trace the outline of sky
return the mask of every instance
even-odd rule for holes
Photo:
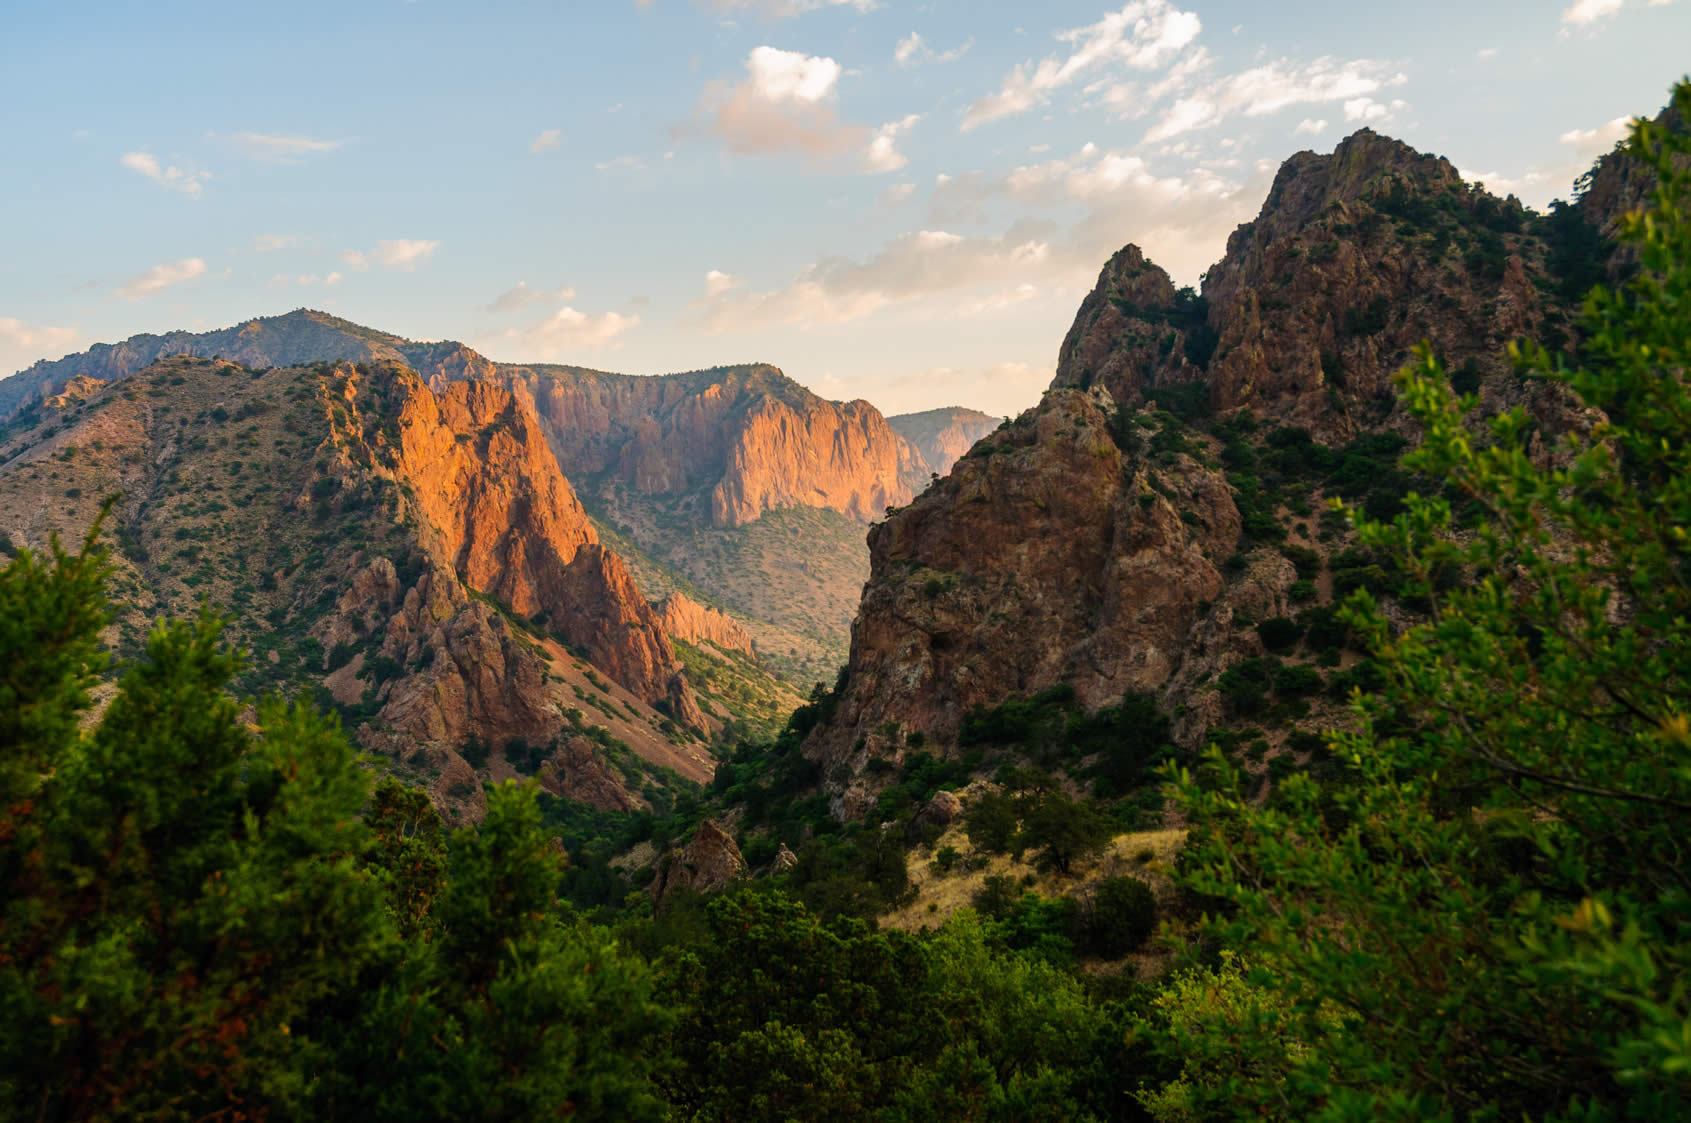
[[[140,332],[215,328],[308,306],[414,339],[459,339],[498,361],[561,362],[640,375],[767,361],[829,399],[866,398],[888,414],[958,404],[1007,415],[1034,403],[1049,381],[1063,336],[1107,257],[1131,241],[1187,285],[1220,257],[1230,231],[1256,214],[1279,162],[1300,149],[1326,151],[1364,125],[1450,159],[1468,177],[1541,209],[1619,137],[1630,115],[1654,115],[1691,62],[1691,0],[1434,1],[1388,6],[1321,0],[1057,0],[1021,4],[976,0],[357,0],[230,3],[3,0],[0,16],[0,373]]]

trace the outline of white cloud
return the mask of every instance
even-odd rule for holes
[[[920,34],[912,32],[908,37],[899,41],[895,47],[894,56],[896,62],[902,66],[914,66],[925,62],[946,63],[960,59],[972,46],[972,39],[955,48],[942,52],[936,52],[925,42]]]
[[[294,163],[306,157],[336,150],[345,144],[345,140],[327,140],[298,135],[275,135],[241,131],[231,138],[236,147],[254,159],[275,163]]]
[[[746,63],[752,89],[759,97],[774,102],[787,101],[815,103],[832,95],[841,72],[841,66],[832,58],[805,55],[768,46],[759,46],[752,50]]]
[[[741,155],[799,154],[814,160],[827,160],[857,150],[862,171],[883,173],[904,167],[908,160],[896,150],[895,138],[920,118],[912,114],[874,130],[842,120],[835,107],[842,68],[835,59],[759,45],[749,53],[745,62],[746,77],[732,85],[718,81],[707,86],[695,111],[695,122],[676,128],[676,133],[705,132],[717,138],[729,152]]]
[[[337,284],[343,279],[343,275],[337,271],[332,271],[324,277],[323,283],[327,286],[331,286]]]
[[[531,155],[538,154],[558,148],[561,143],[562,137],[561,129],[552,128],[541,131],[529,144],[528,151]]]
[[[1626,117],[1613,119],[1595,128],[1570,130],[1559,137],[1560,142],[1573,148],[1575,155],[1590,160],[1607,152],[1629,133],[1630,123]]]
[[[1561,17],[1562,23],[1581,25],[1591,23],[1613,14],[1623,6],[1624,0],[1577,0],[1574,4],[1564,10]]]
[[[504,338],[521,349],[523,359],[556,359],[576,350],[601,348],[611,344],[621,335],[639,324],[640,316],[608,312],[596,315],[585,314],[567,305],[523,329],[511,329],[504,333]]]
[[[1390,113],[1386,106],[1368,97],[1361,97],[1345,101],[1343,105],[1346,122],[1371,122],[1385,118]]]
[[[742,282],[737,278],[727,273],[713,269],[707,272],[705,280],[705,290],[707,298],[719,296],[740,286]]]
[[[301,240],[297,235],[259,234],[254,239],[253,250],[257,252],[273,252],[297,247]]]
[[[487,310],[494,313],[510,313],[540,302],[566,302],[574,298],[576,291],[572,286],[564,286],[554,290],[539,290],[530,287],[526,281],[519,281],[516,285],[504,291],[487,305]]]
[[[864,156],[864,163],[867,170],[878,173],[896,171],[908,165],[908,159],[896,150],[895,145],[897,136],[913,127],[920,119],[920,115],[911,114],[898,121],[887,123],[880,128],[870,142]]]
[[[203,180],[211,178],[206,172],[189,172],[174,166],[162,166],[155,157],[143,150],[124,154],[120,159],[120,164],[164,186],[193,197],[198,197],[203,189]]]
[[[644,171],[645,165],[638,157],[625,155],[595,163],[595,169],[601,172],[628,171]]]
[[[1196,129],[1212,127],[1231,115],[1262,116],[1296,105],[1354,101],[1407,82],[1407,77],[1382,62],[1364,59],[1344,61],[1325,57],[1300,65],[1283,58],[1216,80],[1202,89],[1176,100],[1146,135],[1146,143],[1157,143]]]
[[[22,369],[40,359],[56,359],[70,352],[80,338],[80,333],[74,329],[32,324],[13,317],[0,317],[0,371],[13,371]]]
[[[1487,61],[1497,57],[1500,52],[1499,48],[1493,47],[1477,50],[1475,58],[1482,61]]]
[[[441,243],[434,240],[397,239],[379,242],[372,256],[376,261],[387,267],[410,270],[429,259]]]
[[[355,270],[363,270],[368,268],[368,260],[365,254],[359,251],[347,250],[339,254],[340,260],[349,267]]]
[[[1294,135],[1317,135],[1323,132],[1328,126],[1328,121],[1324,119],[1313,119],[1305,118],[1298,123],[1294,130]]]
[[[198,277],[206,272],[206,262],[198,258],[189,258],[170,263],[158,265],[131,279],[116,290],[117,294],[125,300],[136,300]]]
[[[1171,61],[1200,34],[1201,22],[1195,13],[1179,10],[1166,0],[1135,0],[1118,11],[1107,15],[1094,24],[1058,33],[1055,37],[1072,48],[1067,57],[1049,56],[1037,64],[1019,63],[1004,79],[999,92],[979,98],[968,107],[962,124],[965,130],[1044,105],[1054,92],[1109,63],[1137,70],[1154,70]]]

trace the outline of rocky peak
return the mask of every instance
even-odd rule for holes
[[[653,904],[659,904],[665,895],[680,886],[699,892],[715,891],[726,887],[746,872],[746,863],[732,836],[715,820],[705,819],[698,827],[693,837],[684,847],[660,860],[651,890]]]
[[[1128,245],[1111,257],[1081,307],[1061,347],[1052,387],[1085,389],[1094,385],[1104,387],[1116,402],[1137,403],[1154,387],[1191,383],[1202,375],[1203,348],[1207,335],[1206,308],[1191,294],[1178,291],[1165,271],[1147,260],[1138,246]]]
[[[1093,715],[1131,693],[1156,699],[1177,745],[1193,749],[1213,725],[1235,715],[1218,684],[1233,668],[1280,666],[1255,626],[1332,603],[1319,581],[1348,546],[1343,528],[1319,527],[1314,512],[1329,483],[1353,500],[1393,466],[1353,448],[1399,448],[1408,432],[1390,381],[1417,343],[1429,339],[1454,376],[1493,406],[1526,405],[1551,434],[1576,423],[1553,386],[1532,397],[1503,373],[1505,343],[1568,323],[1566,267],[1542,220],[1461,180],[1450,163],[1364,129],[1326,156],[1300,152],[1285,163],[1256,221],[1236,231],[1198,298],[1128,245],[1107,262],[1063,343],[1052,387],[1038,406],[979,443],[942,481],[870,532],[871,565],[840,690],[804,745],[839,816],[857,818],[911,749],[959,754],[966,720],[1014,700],[1059,699]],[[1332,465],[1352,457],[1353,479],[1341,485]],[[1309,666],[1292,677],[1323,681]]]

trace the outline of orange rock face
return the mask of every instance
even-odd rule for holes
[[[422,515],[440,536],[443,550],[461,579],[522,617],[535,618],[587,654],[587,659],[644,700],[665,705],[679,721],[703,728],[704,721],[664,631],[618,557],[601,546],[573,490],[559,471],[531,408],[502,387],[486,382],[454,382],[437,396],[413,379],[399,413],[395,471],[411,485]]]
[[[667,634],[694,645],[709,644],[723,651],[737,651],[750,656],[754,653],[752,640],[742,627],[719,610],[701,605],[681,593],[672,592],[654,605],[654,611]]]
[[[821,399],[769,366],[735,367],[656,377],[632,377],[565,367],[491,364],[467,349],[413,355],[437,386],[458,378],[493,378],[534,403],[563,473],[581,479],[610,476],[643,495],[671,497],[700,496],[703,516],[714,526],[741,526],[769,510],[795,506],[827,507],[866,522],[910,498],[913,483],[926,480],[920,455],[866,402],[833,403]]]

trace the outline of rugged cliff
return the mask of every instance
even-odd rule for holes
[[[717,609],[701,605],[681,593],[671,593],[653,606],[657,619],[668,635],[694,645],[708,644],[725,652],[738,652],[748,655],[754,654],[753,641],[743,628],[731,618]]]
[[[904,504],[969,443],[976,421],[967,411],[952,410],[950,421],[913,442],[904,438],[867,402],[826,402],[766,364],[634,378],[569,366],[496,363],[457,342],[417,343],[306,309],[217,331],[137,337],[36,366],[0,384],[0,421],[13,416],[26,427],[40,421],[43,397],[121,380],[164,355],[222,356],[256,369],[317,361],[400,361],[418,372],[438,395],[458,382],[483,382],[503,388],[534,410],[559,465],[600,527],[618,538],[620,551],[652,594],[695,589],[732,608],[751,630],[764,657],[795,682],[832,677],[845,654],[848,625],[868,567],[862,527],[890,507]]]
[[[606,807],[637,806],[649,772],[708,779],[714,762],[690,727],[706,726],[670,642],[620,562],[600,545],[551,457],[533,413],[498,386],[462,384],[437,397],[413,373],[394,365],[251,369],[227,362],[180,358],[155,364],[113,384],[80,382],[0,432],[0,527],[9,546],[42,547],[52,533],[79,538],[93,521],[102,496],[120,495],[106,530],[120,543],[114,591],[127,605],[109,634],[120,657],[136,654],[153,617],[189,612],[202,596],[231,611],[231,637],[253,651],[242,691],[316,692],[369,747],[389,753],[394,768],[427,785],[454,816],[479,813],[481,778],[535,772],[552,791]]]
[[[1335,495],[1389,517],[1407,490],[1439,487],[1403,476],[1395,462],[1412,428],[1398,409],[1390,380],[1417,341],[1430,339],[1462,391],[1478,391],[1488,406],[1526,406],[1544,437],[1591,424],[1555,385],[1526,384],[1506,371],[1505,343],[1524,335],[1571,347],[1571,310],[1582,281],[1611,251],[1580,207],[1543,217],[1463,183],[1449,163],[1363,129],[1326,156],[1301,152],[1283,165],[1257,219],[1236,230],[1200,293],[1179,289],[1133,245],[1111,257],[1063,342],[1052,387],[1038,406],[974,447],[939,484],[870,532],[871,574],[853,630],[849,669],[804,752],[821,766],[836,815],[860,816],[913,749],[957,756],[960,742],[988,746],[1009,705],[1068,705],[1079,715],[1146,698],[1169,720],[1169,735],[1188,750],[1223,726],[1252,741],[1254,771],[1281,754],[1300,764],[1309,750],[1295,732],[1334,721],[1357,660],[1330,606],[1356,586],[1394,598],[1394,577],[1356,547],[1344,522],[1319,513]],[[1248,724],[1266,713],[1278,719],[1268,735]]]

